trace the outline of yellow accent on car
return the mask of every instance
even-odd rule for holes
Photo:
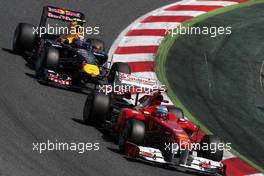
[[[67,38],[69,44],[72,44],[74,37],[75,36],[69,35]]]
[[[86,64],[83,68],[83,71],[92,76],[93,77],[95,77],[99,75],[100,73],[99,68],[95,65],[90,64]]]

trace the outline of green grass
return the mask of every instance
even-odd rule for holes
[[[190,113],[188,109],[186,109],[179,99],[173,92],[171,87],[166,77],[165,65],[168,53],[173,44],[174,44],[179,36],[180,35],[168,35],[163,41],[161,45],[160,46],[155,59],[155,70],[157,74],[160,81],[167,86],[168,91],[168,95],[171,99],[174,104],[183,109],[187,118],[189,119],[197,125],[199,125],[204,132],[208,134],[212,134],[212,132]],[[210,17],[220,14],[233,10],[245,7],[247,7],[261,3],[264,3],[264,0],[252,0],[247,2],[222,8],[191,19],[181,24],[182,28],[183,27],[193,26],[195,24],[205,20],[209,18]],[[235,155],[239,157],[246,162],[255,168],[264,173],[264,169],[257,165],[253,162],[251,161],[234,149],[230,151]]]

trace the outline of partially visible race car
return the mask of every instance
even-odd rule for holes
[[[206,135],[196,126],[190,121],[185,118],[183,112],[180,108],[165,104],[169,102],[165,100],[160,90],[156,90],[150,94],[146,94],[140,98],[137,94],[134,104],[129,101],[114,94],[107,94],[95,92],[87,98],[84,108],[83,119],[85,123],[99,127],[103,129],[113,136],[118,141],[119,149],[131,158],[162,164],[168,165],[173,167],[182,168],[188,171],[204,174],[215,175],[224,175],[225,167],[221,162],[223,155],[223,150],[218,148],[213,149],[208,146],[217,145],[223,145],[222,140],[213,135]],[[146,87],[153,86],[156,81],[151,79],[141,78],[121,73],[118,78],[121,83],[136,86]],[[196,145],[200,145],[199,149]],[[204,148],[206,145],[207,149]]]
[[[43,27],[47,26],[47,19],[51,19],[67,23],[69,27],[77,30],[77,34],[83,26],[85,22],[85,17],[83,13],[50,6],[44,6],[39,26],[35,26],[27,23],[19,23],[15,31],[13,42],[13,50],[15,53],[30,57],[35,64],[36,76],[41,82],[58,84],[70,87],[71,86],[86,87],[87,83],[103,84],[108,83],[112,83],[116,72],[130,73],[130,69],[127,63],[114,63],[111,68],[109,63],[107,62],[108,56],[105,51],[105,46],[103,41],[95,38],[82,39],[76,35],[59,35],[47,33],[39,35],[42,31]]]

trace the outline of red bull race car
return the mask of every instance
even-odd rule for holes
[[[35,66],[36,76],[41,83],[52,83],[62,85],[68,87],[85,87],[91,83],[97,84],[113,83],[114,74],[117,72],[130,73],[130,69],[127,63],[114,63],[110,69],[110,64],[107,62],[108,56],[105,51],[105,46],[103,41],[98,39],[92,38],[84,39],[84,29],[85,17],[83,13],[50,6],[44,6],[39,26],[35,26],[27,23],[19,23],[15,31],[13,42],[13,51],[18,54],[22,55],[31,59]],[[66,23],[67,25],[63,30],[63,34],[50,33],[44,28],[51,24],[46,21],[49,19],[58,22]]]
[[[213,135],[206,135],[195,125],[190,121],[184,117],[183,111],[175,106],[167,105],[168,101],[164,100],[163,92],[159,90],[155,90],[150,94],[146,94],[140,98],[138,93],[134,103],[119,97],[114,94],[107,94],[95,92],[87,98],[84,108],[83,119],[85,123],[102,128],[117,139],[120,150],[129,157],[138,160],[143,160],[149,162],[163,164],[167,165],[188,171],[202,174],[217,175],[224,175],[225,171],[225,167],[221,162],[223,155],[223,149],[224,143],[217,137]],[[153,86],[155,80],[140,78],[126,74],[120,73],[118,77],[120,83],[140,87],[146,87]]]

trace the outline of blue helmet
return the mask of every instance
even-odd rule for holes
[[[157,105],[156,111],[156,115],[159,117],[166,118],[168,115],[168,111],[167,107],[163,105],[159,105],[158,107]]]

